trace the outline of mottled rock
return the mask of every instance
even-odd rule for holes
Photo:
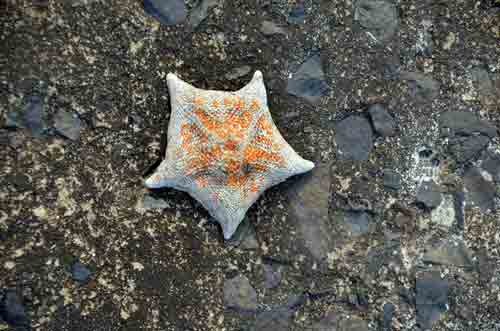
[[[234,234],[230,239],[226,240],[226,244],[230,246],[238,247],[242,249],[250,250],[257,249],[259,245],[256,234],[255,228],[246,216],[245,218],[239,226]]]
[[[17,327],[16,330],[30,330],[30,322],[24,306],[22,300],[16,291],[12,289],[6,289],[3,294],[3,298],[0,299],[0,317],[6,322],[12,326]]]
[[[270,35],[279,34],[287,36],[286,35],[288,34],[286,28],[273,22],[273,21],[264,20],[261,24],[260,29],[261,32],[265,35]]]
[[[303,3],[297,3],[291,10],[288,16],[287,21],[291,24],[303,24],[305,21],[305,7]]]
[[[337,160],[347,160],[362,161],[367,160],[370,152],[373,146],[373,135],[372,128],[369,122],[366,118],[359,116],[350,116],[335,125],[335,139],[337,146]]]
[[[257,308],[257,294],[255,290],[251,285],[247,277],[240,275],[236,276],[236,277],[226,280],[224,284],[224,302],[226,307],[243,311],[255,311]]]
[[[391,39],[398,29],[399,21],[397,9],[395,5],[389,1],[379,0],[357,0],[355,3],[355,10],[354,19],[364,28],[370,31],[375,38],[380,41],[386,41]]]
[[[78,140],[80,136],[80,132],[81,122],[78,116],[72,112],[68,112],[64,110],[59,110],[56,114],[54,118],[54,127],[58,133],[72,140]]]
[[[144,0],[144,8],[146,12],[150,15],[155,18],[163,24],[168,25],[175,25],[181,23],[186,20],[187,16],[187,9],[184,0]]]
[[[476,90],[478,94],[481,104],[488,109],[498,103],[500,97],[497,93],[489,72],[484,68],[480,67],[476,67],[471,70],[470,74]]]
[[[423,261],[425,262],[437,264],[452,265],[462,267],[472,267],[473,265],[470,252],[462,240],[446,240],[436,245],[427,244],[425,249],[426,251],[423,257]]]
[[[256,320],[254,324],[250,329],[252,331],[289,331],[292,323],[292,318],[293,310],[286,308],[278,308],[258,314]]]
[[[419,25],[417,32],[416,53],[418,56],[431,57],[434,46],[432,34],[432,29],[433,25],[432,21],[425,19]]]
[[[495,186],[492,182],[485,179],[478,168],[474,167],[469,167],[464,174],[463,180],[466,191],[465,194],[466,198],[466,202],[475,206],[479,207],[482,212],[495,209],[495,204],[494,199],[496,194],[496,190]]]
[[[265,263],[261,266],[263,267],[264,277],[264,288],[271,289],[276,287],[280,284],[282,277],[282,270],[280,266],[277,266],[270,264]]]
[[[401,179],[401,175],[394,171],[389,169],[384,169],[383,174],[383,185],[386,190],[393,191],[399,191],[401,188],[402,184]]]
[[[91,275],[91,271],[85,266],[79,262],[76,262],[71,265],[71,275],[73,279],[79,282],[85,282],[89,279]]]
[[[234,80],[242,77],[248,74],[252,69],[250,66],[246,65],[238,67],[237,67],[225,74],[225,78],[229,80]]]
[[[448,302],[448,295],[449,285],[447,281],[443,280],[436,276],[427,276],[424,278],[417,278],[416,283],[416,305],[417,313],[416,320],[422,329],[426,330],[431,328],[433,323],[439,319],[441,314],[447,310],[446,306]]]
[[[367,322],[360,318],[352,315],[348,317],[341,316],[337,315],[330,311],[322,320],[312,326],[312,331],[368,331],[368,326]]]
[[[372,104],[368,109],[372,122],[375,132],[384,137],[394,135],[395,133],[396,124],[393,118],[388,112],[384,106],[379,104]]]
[[[439,94],[440,88],[439,82],[428,76],[422,73],[417,72],[413,72],[401,71],[400,78],[408,82],[409,89],[410,95],[420,102],[430,102],[437,98]]]
[[[199,2],[197,6],[192,9],[189,15],[188,21],[188,25],[189,25],[193,28],[195,28],[199,26],[203,20],[205,20],[209,13],[212,8],[216,6],[219,2],[219,0],[201,0],[203,1]]]
[[[394,314],[395,308],[395,306],[391,303],[386,303],[383,308],[382,325],[382,331],[391,331],[392,329],[392,318]]]
[[[318,102],[322,96],[328,95],[329,87],[325,80],[325,76],[322,67],[319,55],[313,55],[304,61],[300,66],[296,72],[292,74],[287,83],[287,93],[303,98],[314,104]]]
[[[497,129],[492,125],[487,122],[482,120],[474,113],[466,111],[447,111],[440,115],[439,121],[441,136],[446,137],[451,137],[457,135],[482,135],[491,138],[496,137],[497,133]]]
[[[28,130],[32,136],[36,137],[40,137],[45,130],[46,130],[46,126],[43,117],[43,110],[44,106],[42,98],[36,95],[31,95],[26,98],[23,109],[19,111],[8,113],[6,117],[6,127],[13,127],[24,128]]]
[[[143,197],[142,205],[141,207],[147,210],[152,209],[164,209],[170,207],[170,204],[162,198],[156,197],[149,193],[145,193]]]
[[[484,160],[481,165],[481,168],[487,172],[492,178],[494,182],[500,182],[500,154],[488,154]]]
[[[431,221],[435,224],[439,225],[445,228],[450,228],[454,224],[459,225],[459,218],[460,212],[457,208],[455,196],[451,194],[441,194],[442,202],[435,208],[431,212]]]
[[[294,183],[290,190],[290,204],[291,214],[299,231],[300,236],[305,246],[310,252],[312,256],[318,260],[325,260],[331,248],[331,239],[329,235],[331,231],[328,224],[329,201],[331,180],[330,173],[330,167],[327,165],[319,165],[309,173],[303,176]]]
[[[351,235],[356,237],[368,233],[370,230],[370,226],[372,223],[372,218],[370,214],[366,212],[362,211],[345,211],[343,218],[343,228]]]
[[[441,189],[433,180],[428,180],[430,181],[425,181],[421,183],[421,185],[418,190],[416,198],[417,203],[422,204],[425,208],[432,209],[437,207],[441,204],[442,200],[442,196]]]

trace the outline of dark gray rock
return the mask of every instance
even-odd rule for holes
[[[290,208],[292,217],[298,229],[301,238],[305,246],[310,252],[312,256],[318,260],[325,260],[332,247],[330,235],[332,232],[328,224],[329,219],[328,215],[331,179],[330,174],[330,167],[327,165],[320,165],[297,180],[291,188],[289,193],[290,197]]]
[[[355,3],[355,11],[354,18],[364,28],[370,31],[376,39],[383,42],[391,39],[398,29],[399,21],[397,9],[395,5],[389,1],[379,0],[357,0]]]
[[[400,75],[400,79],[407,81],[408,83],[410,95],[420,102],[431,102],[439,96],[440,86],[439,82],[428,76],[422,73],[416,72],[412,72],[402,71]]]
[[[243,66],[234,68],[233,70],[225,74],[225,78],[229,80],[234,80],[242,77],[246,75],[250,72],[252,68],[250,66],[246,65]]]
[[[39,137],[43,134],[46,129],[46,125],[43,118],[43,110],[44,106],[42,98],[36,95],[28,96],[24,102],[24,106],[22,110],[18,112],[12,112],[7,114],[6,123],[6,127],[13,127],[24,128],[28,130],[32,136]]]
[[[486,149],[491,139],[488,137],[483,135],[475,136],[462,136],[458,135],[452,137],[448,139],[448,146],[447,151],[454,160],[460,164],[473,160],[479,156],[482,151]]]
[[[288,79],[287,86],[287,93],[303,98],[314,104],[318,102],[322,96],[328,95],[329,87],[326,82],[319,55],[313,55],[304,61],[300,66],[296,72],[292,74],[291,78]]]
[[[500,155],[498,154],[488,154],[484,161],[482,162],[481,167],[484,170],[492,177],[493,181],[498,182],[500,182]]]
[[[264,20],[261,24],[260,30],[265,36],[277,34],[285,35],[286,36],[288,34],[286,28],[283,26],[277,24],[272,21]]]
[[[373,146],[373,135],[372,128],[369,122],[366,118],[359,116],[350,116],[335,125],[335,139],[337,146],[337,160],[345,160],[362,161],[367,160],[370,152]]]
[[[499,96],[497,93],[493,82],[490,73],[484,68],[480,67],[476,67],[471,70],[470,74],[475,87],[479,96],[480,102],[484,107],[488,107],[493,106],[498,103]]]
[[[380,104],[372,104],[368,109],[372,122],[374,128],[377,133],[383,137],[390,136],[394,135],[395,133],[396,124],[393,118],[388,112],[384,106]]]
[[[270,264],[265,263],[261,266],[263,267],[264,275],[264,288],[271,289],[276,287],[280,284],[282,277],[282,270],[281,266],[277,266]]]
[[[389,169],[384,169],[383,174],[383,184],[384,188],[390,191],[398,191],[401,189],[402,185],[402,180],[401,175],[394,171]]]
[[[464,185],[466,189],[466,202],[478,207],[479,207],[482,212],[495,209],[495,204],[494,200],[496,193],[496,189],[494,184],[483,177],[479,169],[475,167],[470,167],[465,171],[463,179]]]
[[[188,25],[190,25],[193,29],[199,26],[203,20],[205,20],[209,13],[212,8],[216,6],[219,2],[219,0],[201,0],[203,1],[199,2],[197,6],[192,9],[189,15],[188,21]]]
[[[29,319],[22,301],[16,290],[10,289],[5,289],[3,295],[0,301],[0,317],[6,322],[12,326],[16,327],[16,330],[30,330],[31,328]]]
[[[305,8],[303,3],[297,3],[292,9],[289,14],[287,21],[291,24],[303,24],[305,21]]]
[[[395,308],[395,306],[391,303],[385,303],[383,309],[382,328],[383,331],[391,331],[392,329],[392,318],[394,314]]]
[[[78,140],[80,136],[80,132],[81,122],[79,118],[76,114],[62,110],[59,110],[56,114],[54,118],[54,127],[58,133],[72,140]]]
[[[345,211],[343,219],[343,228],[348,231],[350,235],[357,237],[367,233],[370,231],[370,226],[372,223],[372,218],[370,214],[366,212],[362,211]]]
[[[423,261],[429,263],[448,265],[452,265],[462,267],[472,267],[473,265],[470,252],[463,242],[462,240],[454,241],[450,240],[446,240],[436,245],[426,245],[426,251],[423,257]]]
[[[448,302],[448,295],[449,285],[447,281],[443,280],[436,276],[427,276],[424,278],[417,278],[416,283],[416,307],[417,313],[416,320],[418,325],[424,330],[431,329],[433,323],[439,319],[441,314],[447,310],[446,305]]]
[[[161,198],[157,197],[154,196],[149,193],[145,193],[143,197],[142,205],[142,209],[143,208],[147,210],[152,209],[164,209],[170,207],[170,205],[168,202]]]
[[[236,231],[230,239],[226,240],[226,244],[230,246],[237,247],[248,250],[253,250],[258,248],[259,244],[256,235],[255,228],[246,216],[245,219],[241,222]]]
[[[440,115],[439,121],[441,136],[446,137],[452,137],[458,135],[466,136],[475,135],[480,135],[492,138],[496,137],[497,133],[497,129],[492,125],[487,122],[482,120],[474,113],[465,111],[447,111]]]
[[[155,18],[163,24],[168,25],[175,25],[181,23],[185,21],[187,17],[187,9],[184,0],[144,0],[144,8],[146,12],[150,15]]]
[[[416,199],[417,203],[422,204],[425,208],[432,209],[437,207],[442,203],[442,197],[441,188],[432,180],[429,181],[424,181],[419,188],[417,194]]]
[[[251,285],[248,279],[245,276],[239,275],[233,278],[225,280],[223,292],[224,292],[224,302],[226,307],[246,312],[251,312],[257,310],[257,294],[255,290]]]
[[[292,324],[292,320],[293,310],[288,308],[279,308],[268,311],[262,312],[257,315],[256,320],[254,324],[250,329],[252,331],[289,331]]]
[[[79,262],[76,262],[71,265],[71,275],[73,279],[79,282],[85,282],[90,278],[91,274],[92,274],[90,270],[85,266]]]

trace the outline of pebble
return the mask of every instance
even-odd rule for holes
[[[155,18],[163,24],[168,25],[174,25],[179,24],[185,21],[187,17],[187,9],[184,0],[144,0],[144,8],[146,12],[150,15]]]
[[[59,110],[56,114],[54,118],[54,127],[58,133],[72,140],[78,140],[80,136],[80,132],[81,122],[79,117],[74,113],[63,110]]]
[[[305,21],[305,8],[303,3],[298,3],[293,7],[288,16],[287,21],[291,24],[296,24],[294,25],[303,24]]]
[[[412,72],[402,71],[400,74],[400,78],[408,82],[409,89],[410,95],[420,102],[431,102],[439,96],[440,86],[439,82],[428,76],[418,72]]]
[[[19,327],[15,330],[30,330],[30,322],[24,306],[20,297],[16,291],[12,289],[6,289],[0,301],[0,317],[6,322],[12,326]]]
[[[286,35],[288,34],[286,28],[271,21],[265,20],[261,23],[260,30],[264,35],[282,34],[280,35]]]
[[[355,8],[354,19],[364,28],[370,31],[377,40],[382,42],[390,40],[394,36],[398,29],[399,21],[397,9],[395,5],[388,1],[379,0],[375,1],[371,0],[359,0],[355,2]]]
[[[373,131],[370,123],[366,118],[359,116],[355,116],[353,115],[341,121],[335,125],[335,139],[337,147],[337,160],[344,160],[363,161],[367,160],[373,145]]]
[[[225,78],[229,80],[234,80],[242,77],[246,75],[250,72],[252,68],[250,66],[246,65],[243,66],[234,68],[234,69],[229,72],[225,74]]]
[[[442,196],[441,189],[432,179],[428,181],[424,181],[419,188],[417,194],[416,198],[416,202],[422,204],[425,208],[432,209],[437,207],[441,204],[442,200]]]
[[[84,265],[79,262],[76,262],[72,264],[71,269],[71,275],[73,279],[79,282],[86,282],[89,278],[91,275],[91,271],[87,269]]]
[[[317,54],[310,57],[303,62],[295,73],[294,72],[288,80],[286,89],[289,94],[306,99],[313,104],[319,102],[321,97],[327,95],[329,91],[329,87],[325,80],[325,76],[322,67],[319,55]]]
[[[391,331],[392,329],[392,318],[394,314],[395,308],[395,306],[391,303],[385,303],[383,307],[383,311],[382,330],[385,331]]]
[[[383,185],[386,190],[391,191],[398,191],[401,189],[402,185],[402,179],[401,175],[394,171],[389,169],[384,169],[383,172]]]
[[[289,331],[291,327],[292,321],[293,310],[288,308],[279,308],[259,313],[254,324],[249,330],[256,331]]]
[[[437,245],[427,244],[425,248],[426,251],[423,257],[423,261],[428,263],[448,265],[452,265],[460,267],[465,267],[469,268],[473,266],[471,255],[468,249],[462,240],[455,241],[453,240],[445,240]]]
[[[438,276],[426,276],[422,278],[417,278],[416,283],[416,307],[417,313],[416,320],[418,325],[424,330],[431,329],[433,323],[439,319],[441,314],[447,310],[449,285],[447,281],[439,278]]]
[[[494,182],[500,182],[500,154],[494,154],[490,153],[492,154],[487,154],[486,158],[484,160],[481,165],[481,168],[487,172],[492,178]]]
[[[203,20],[205,20],[208,15],[210,10],[218,4],[219,0],[202,0],[197,6],[192,9],[189,15],[188,22],[189,25],[193,28],[195,28],[199,26]]]
[[[36,95],[31,95],[26,98],[24,108],[19,112],[12,112],[7,114],[6,122],[6,126],[11,127],[25,128],[30,132],[32,136],[36,137],[40,137],[46,129],[45,123],[43,119],[43,110],[44,106],[42,98]]]
[[[380,104],[372,104],[368,109],[369,114],[371,118],[376,134],[377,133],[383,137],[391,136],[395,134],[395,129],[396,125],[394,120],[392,116],[388,112],[384,106]]]
[[[371,215],[366,212],[360,211],[345,211],[343,219],[343,226],[351,235],[355,237],[360,236],[369,232],[370,230],[370,224],[372,223],[372,219]]]
[[[240,310],[246,312],[255,311],[257,308],[257,294],[255,290],[251,285],[247,277],[239,275],[233,278],[225,280],[223,292],[224,292],[224,302],[226,307],[235,309]]]
[[[495,210],[495,204],[496,188],[494,184],[490,181],[485,179],[478,168],[474,167],[470,167],[466,169],[464,175],[463,180],[466,191],[465,198],[466,196],[466,202],[473,205],[478,207],[482,212],[486,212],[490,210]]]
[[[264,274],[264,288],[269,289],[270,289],[278,287],[281,281],[282,277],[282,272],[280,267],[265,263],[262,266]]]

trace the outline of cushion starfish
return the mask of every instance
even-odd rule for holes
[[[170,72],[167,76],[167,83],[171,101],[172,111],[168,128],[166,156],[153,175],[146,179],[145,185],[149,188],[171,187],[188,193],[202,204],[221,226],[225,239],[229,239],[245,216],[246,212],[264,191],[294,175],[309,171],[314,167],[313,163],[300,157],[283,138],[272,120],[267,103],[266,91],[261,71],[256,71],[251,81],[238,91],[223,91],[199,89],[183,81]]]

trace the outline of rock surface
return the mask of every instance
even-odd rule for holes
[[[366,118],[359,116],[350,116],[335,125],[335,139],[337,146],[338,160],[344,160],[363,161],[368,159],[371,150],[373,145],[373,135],[371,126],[369,122]]]

